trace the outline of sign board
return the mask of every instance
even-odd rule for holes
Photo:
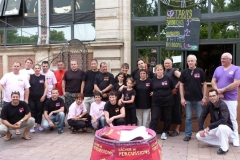
[[[168,10],[167,13],[167,18],[166,23],[167,27],[166,28],[166,50],[183,50],[198,51],[199,49],[199,44],[200,24],[200,14],[201,16],[200,10],[196,9],[192,10],[193,9],[180,9],[178,10]]]

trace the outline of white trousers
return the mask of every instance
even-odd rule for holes
[[[150,110],[152,109],[136,109],[137,123],[138,126],[144,126],[148,128],[150,123]]]
[[[232,122],[233,126],[233,132],[231,136],[230,137],[233,142],[238,143],[239,143],[238,127],[237,118],[237,108],[238,102],[236,101],[232,101],[222,100],[227,104],[230,114],[230,118]]]
[[[230,136],[233,132],[230,127],[229,127],[226,125],[219,125],[218,127],[209,131],[209,133],[205,133],[205,137],[201,137],[199,133],[199,131],[196,135],[197,139],[206,143],[217,146],[221,146],[220,147],[223,151],[227,151],[229,148],[229,138]]]

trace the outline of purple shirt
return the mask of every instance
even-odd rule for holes
[[[232,83],[236,78],[236,80],[240,80],[240,68],[234,65],[233,64],[230,68],[225,71],[223,66],[218,66],[214,72],[213,78],[216,78],[218,88],[220,89],[225,87]],[[226,100],[237,100],[238,98],[238,87],[236,87],[236,88],[230,91],[227,91],[223,93],[224,97],[223,99]]]

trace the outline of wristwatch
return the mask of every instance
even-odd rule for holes
[[[22,119],[19,121],[23,122],[25,120]]]
[[[205,99],[207,99],[207,96],[202,97]]]

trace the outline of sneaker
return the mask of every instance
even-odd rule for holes
[[[40,127],[38,127],[39,132],[40,131],[44,131],[44,129],[41,125]]]
[[[170,137],[174,137],[179,135],[181,133],[179,133],[175,130],[173,131],[169,134]]]
[[[217,152],[217,154],[222,155],[227,153],[228,151],[229,150],[225,151],[224,151],[220,148]]]
[[[239,141],[237,140],[233,140],[232,142],[234,147],[238,147],[239,145]]]
[[[58,130],[58,134],[62,134],[63,132],[63,130]]]
[[[50,129],[48,130],[53,131],[54,129],[54,127],[50,127]]]
[[[31,134],[32,133],[35,133],[35,129],[30,129]]]
[[[190,141],[191,137],[187,136],[182,140],[187,142],[188,141]]]
[[[167,135],[164,131],[161,136],[162,141],[163,140],[166,140],[167,139]]]

